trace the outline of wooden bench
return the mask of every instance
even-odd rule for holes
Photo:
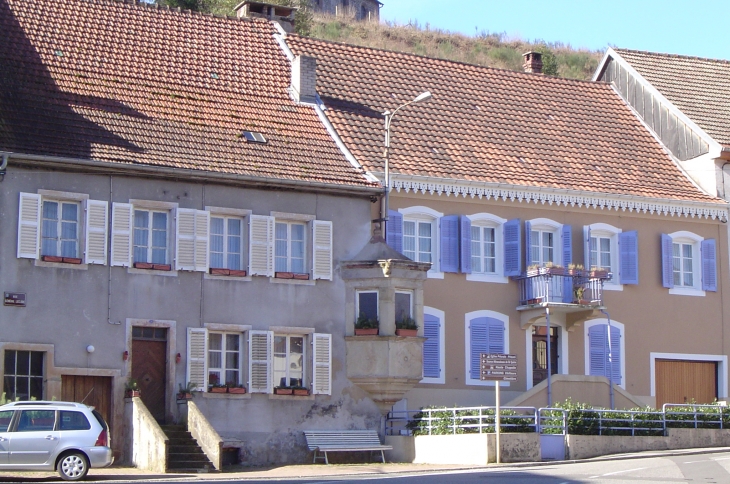
[[[327,454],[329,452],[364,451],[380,451],[382,462],[385,463],[384,450],[392,450],[392,446],[381,444],[377,431],[373,430],[305,430],[304,432],[309,450],[314,451],[314,464],[318,458],[322,459],[322,455],[318,457],[318,452],[324,453],[324,462],[329,465]]]

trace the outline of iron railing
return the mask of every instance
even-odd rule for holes
[[[611,278],[613,274],[604,271],[567,270],[562,268],[548,267],[542,267],[529,270],[526,274],[513,278],[518,282],[519,294],[519,302],[520,306],[533,305],[543,305],[547,303],[558,303],[591,306],[603,306],[603,282]]]

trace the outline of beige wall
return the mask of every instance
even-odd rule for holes
[[[727,226],[716,220],[610,211],[606,209],[569,208],[530,203],[393,192],[390,201],[391,210],[421,205],[443,213],[465,215],[485,212],[507,219],[519,218],[523,221],[543,217],[572,226],[573,246],[573,261],[582,264],[584,260],[583,225],[606,223],[626,231],[637,230],[639,245],[639,285],[624,285],[622,291],[605,291],[604,302],[612,320],[625,326],[625,389],[648,403],[653,403],[651,392],[651,353],[675,353],[695,355],[726,355],[730,348],[724,330],[730,321],[727,312],[728,296],[723,297],[722,286],[728,285]],[[425,283],[424,304],[445,312],[445,339],[446,353],[445,384],[422,385],[407,395],[409,408],[417,408],[435,400],[461,404],[456,400],[462,395],[469,401],[481,400],[486,404],[494,404],[493,388],[465,384],[465,313],[489,309],[509,316],[509,352],[519,356],[519,381],[503,388],[503,402],[528,389],[528,373],[525,367],[527,345],[526,330],[520,328],[517,282],[511,281],[505,284],[467,281],[464,274],[446,273],[443,279],[430,278]],[[707,292],[704,297],[672,295],[662,286],[660,235],[685,230],[717,241],[718,292]],[[584,325],[580,324],[559,335],[567,340],[568,355],[561,354],[561,363],[566,360],[569,374],[585,375]],[[720,391],[727,388],[727,381],[722,381]],[[473,392],[483,393],[484,398],[474,397]],[[523,224],[523,256],[524,261],[524,228]],[[445,396],[433,392],[446,391]]]

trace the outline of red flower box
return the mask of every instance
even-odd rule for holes
[[[291,272],[275,272],[275,278],[288,279],[292,279],[294,278],[294,274]]]
[[[292,395],[293,393],[293,389],[291,388],[274,388],[274,393],[278,395]]]
[[[355,331],[355,335],[359,336],[370,335],[378,335],[380,329],[376,328],[356,328]]]
[[[235,277],[245,277],[247,274],[248,273],[244,270],[230,270],[229,273],[230,276]]]
[[[153,270],[168,271],[172,270],[171,269],[171,265],[169,264],[153,264],[152,267]]]
[[[210,392],[211,393],[227,393],[227,388],[225,387],[211,387]]]
[[[135,262],[134,264],[134,268],[141,269],[153,269],[153,264],[144,262]]]
[[[246,388],[242,387],[229,387],[228,390],[229,393],[234,394],[245,394],[246,392]]]
[[[302,396],[308,396],[310,393],[309,389],[293,389],[293,395]]]
[[[307,273],[294,273],[292,277],[296,280],[309,280],[309,274]]]
[[[231,274],[229,269],[219,268],[210,268],[209,270],[210,274],[215,275],[223,275],[227,276]]]
[[[398,336],[409,337],[413,337],[417,336],[417,329],[396,329],[396,335]]]
[[[43,255],[45,256],[41,256],[41,260],[47,262],[63,262],[63,257],[57,256],[51,256]]]
[[[81,258],[63,257],[63,261],[64,263],[73,264],[80,264],[82,263],[82,259]]]

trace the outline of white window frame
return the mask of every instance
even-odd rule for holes
[[[246,222],[245,218],[238,216],[233,216],[225,214],[219,214],[211,213],[210,216],[209,244],[209,264],[211,268],[214,268],[211,263],[213,251],[212,242],[212,235],[222,235],[223,239],[223,250],[222,255],[224,263],[222,267],[214,267],[216,268],[236,270],[245,270],[246,265],[245,260],[247,255],[245,250],[246,230],[245,231]],[[229,253],[228,246],[229,237],[232,237],[229,233],[229,220],[237,220],[240,224],[240,250],[239,254],[240,262],[239,266],[235,268],[227,267]],[[223,234],[212,234],[213,219],[223,219]]]
[[[415,222],[417,227],[419,222],[424,222],[431,223],[431,267],[427,273],[428,278],[444,279],[444,274],[440,269],[440,239],[439,220],[444,214],[425,206],[414,206],[401,209],[397,211],[402,214],[404,226],[406,222]],[[404,239],[403,243],[405,246],[405,228],[402,235]],[[416,231],[416,239],[418,239],[418,231]],[[418,253],[418,245],[416,249]]]
[[[209,273],[211,271],[206,272],[205,278],[215,279],[236,280],[251,280],[249,261],[249,242],[250,238],[249,229],[251,210],[245,209],[238,209],[210,206],[206,206],[204,210],[209,212],[210,219],[215,217],[222,218],[238,218],[242,220],[242,270],[246,270],[247,275],[243,277],[214,275]],[[208,245],[208,265],[210,268],[210,230],[211,224],[209,224]]]
[[[280,387],[280,381],[276,382],[275,354],[276,356],[275,348],[276,344],[275,341],[277,337],[286,337],[286,370],[287,386],[291,386],[289,383],[289,371],[290,365],[289,361],[290,355],[290,338],[295,337],[302,338],[302,382],[300,386],[310,388],[312,376],[309,374],[311,363],[307,360],[312,358],[311,351],[307,348],[311,344],[312,332],[293,332],[285,330],[283,331],[272,330],[272,347],[271,351],[272,365],[271,369],[272,383],[272,388]]]
[[[542,233],[552,233],[553,237],[553,259],[551,262],[555,265],[563,266],[563,258],[561,242],[561,229],[563,225],[553,220],[545,218],[539,218],[530,220],[529,219],[531,232],[536,231],[540,233],[539,241],[540,253],[540,262],[531,261],[532,265],[536,263],[544,267],[546,261],[542,261],[542,253],[543,249],[542,242]],[[532,234],[530,234],[531,240],[532,243]],[[532,247],[529,248],[531,254]]]
[[[371,294],[376,294],[376,315],[379,320],[379,308],[380,310],[379,291],[376,289],[364,289],[362,290],[356,290],[356,298],[355,305],[356,311],[355,316],[355,320],[359,319],[360,311],[360,294],[370,293]]]
[[[610,238],[610,248],[611,266],[609,270],[613,275],[612,279],[608,280],[604,280],[603,288],[606,290],[623,291],[623,286],[620,282],[620,269],[619,236],[622,232],[622,229],[603,223],[595,223],[584,227],[584,244],[585,257],[584,266],[586,270],[590,270],[590,241],[585,240],[587,235],[588,230],[590,230],[590,236],[595,237]]]
[[[409,317],[414,318],[413,310],[414,308],[414,292],[411,290],[401,289],[397,289],[395,292],[397,296],[397,294],[407,294],[409,297]],[[397,313],[396,316],[396,321],[398,321],[397,317]],[[394,308],[395,306],[395,299],[394,301]]]
[[[226,356],[226,352],[231,352],[226,348],[227,340],[227,336],[232,335],[237,336],[239,340],[239,348],[238,352],[239,356],[238,374],[238,378],[237,385],[243,385],[244,379],[244,368],[243,363],[245,355],[244,352],[245,343],[244,334],[238,331],[219,331],[208,328],[208,346],[206,354],[207,364],[207,373],[208,383],[210,386],[210,375],[211,371],[218,371],[220,376],[217,384],[224,385],[228,382],[225,381],[225,372],[229,369],[225,367]],[[221,353],[221,362],[223,366],[220,368],[212,368],[210,365],[210,351],[217,351]],[[210,345],[210,336],[214,334],[221,335],[222,345],[221,350],[211,350]]]
[[[472,379],[470,370],[471,366],[471,361],[470,356],[471,346],[469,326],[471,320],[482,317],[494,318],[503,322],[505,330],[504,335],[504,345],[505,353],[509,353],[510,344],[509,333],[509,316],[505,314],[490,310],[477,310],[465,314],[464,328],[465,338],[465,384],[479,386],[495,386],[496,381],[484,381],[477,379]],[[499,382],[501,387],[509,387],[511,382]]]
[[[718,363],[717,374],[717,385],[718,399],[728,399],[728,355],[697,354],[669,353],[650,352],[650,396],[656,397],[656,360],[674,360],[697,361],[709,361]]]
[[[82,219],[84,215],[84,204],[79,200],[45,197],[41,197],[41,210],[40,219],[41,223],[40,232],[40,241],[39,248],[40,256],[52,256],[63,257],[62,252],[63,214],[63,204],[74,205],[76,208],[76,222],[75,245],[75,255],[66,257],[78,258],[83,259],[82,254],[83,247],[81,242],[84,229]],[[58,208],[57,213],[57,219],[55,220],[58,236],[56,242],[57,254],[43,254],[44,238],[45,240],[43,229],[45,226],[44,207],[47,202],[52,203],[56,203]]]
[[[589,320],[585,323],[584,330],[584,375],[590,375],[590,350],[589,331],[591,327],[598,325],[608,325],[608,319],[603,318]],[[626,368],[625,334],[625,324],[612,320],[611,321],[611,326],[619,329],[620,335],[620,354],[621,358],[620,363],[620,373],[622,377],[620,387],[625,390],[627,377],[625,368]]]
[[[440,370],[439,377],[435,378],[424,377],[419,383],[432,384],[445,384],[445,355],[446,351],[445,344],[445,315],[444,311],[428,306],[424,306],[423,310],[424,314],[428,314],[437,317],[439,320],[439,346],[440,350],[439,355],[439,366]]]
[[[693,253],[692,255],[693,275],[694,286],[676,286],[669,289],[669,294],[678,295],[698,296],[703,297],[707,294],[702,288],[702,273],[701,242],[705,239],[694,233],[686,231],[678,231],[667,235],[672,239],[672,247],[676,244],[691,244]]]
[[[479,213],[467,216],[471,223],[472,227],[490,228],[494,228],[495,232],[495,239],[496,273],[478,273],[474,271],[472,266],[472,272],[466,275],[466,280],[471,281],[501,283],[509,283],[509,278],[504,276],[504,253],[503,224],[508,220],[492,214],[486,213]]]
[[[152,252],[153,248],[152,243],[153,221],[154,213],[164,213],[166,216],[166,234],[165,261],[157,264],[170,264],[172,267],[172,246],[171,242],[174,238],[171,233],[174,229],[172,220],[173,214],[173,210],[156,207],[149,207],[142,205],[132,204],[132,236],[131,246],[132,250],[131,257],[131,263],[133,268],[134,263],[152,263]],[[147,256],[148,260],[144,261],[135,261],[135,248],[140,246],[135,245],[134,237],[134,233],[137,228],[135,224],[135,216],[137,211],[149,213],[147,229],[148,235]]]
[[[310,285],[315,285],[316,281],[313,279],[312,268],[312,224],[316,219],[315,215],[271,211],[270,216],[274,218],[274,229],[272,253],[273,257],[272,261],[273,273],[270,282],[275,283]],[[284,279],[275,277],[276,272],[292,272],[290,271],[276,271],[276,223],[293,223],[304,224],[305,228],[304,233],[304,273],[309,275],[309,280]],[[288,254],[291,253],[289,249]]]

